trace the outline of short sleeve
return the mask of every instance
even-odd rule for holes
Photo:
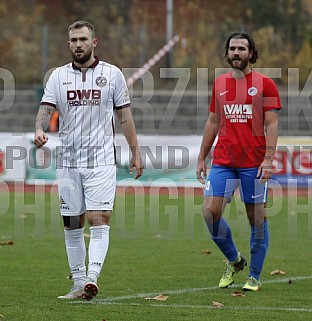
[[[125,105],[131,104],[130,103],[129,93],[126,81],[124,76],[120,69],[117,68],[116,78],[115,82],[114,101],[114,107],[118,109],[118,108],[122,108]]]
[[[216,101],[216,84],[214,83],[212,91],[211,101],[210,102],[209,111],[215,113],[217,108],[216,107],[217,102]]]
[[[47,104],[55,106],[57,106],[57,86],[56,81],[58,77],[58,71],[57,69],[53,71],[48,80],[45,87],[43,96],[41,102],[41,104]]]
[[[268,78],[264,78],[264,83],[263,102],[263,106],[266,112],[274,109],[281,109],[281,102],[279,93],[277,87],[275,83],[272,79]]]

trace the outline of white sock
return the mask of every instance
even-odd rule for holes
[[[86,255],[86,251],[84,237],[84,228],[80,228],[82,229],[78,229],[70,230],[64,229],[65,235],[65,242],[68,260],[69,265],[71,274],[75,285],[83,285],[85,281],[86,275],[86,267],[85,263]]]
[[[102,268],[108,249],[109,243],[109,234],[110,226],[106,225],[101,225],[99,226],[91,226],[90,229],[89,257],[88,276],[93,282],[97,282],[97,278],[98,278]]]

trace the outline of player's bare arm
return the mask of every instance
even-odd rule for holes
[[[122,107],[124,108],[117,109],[116,113],[120,124],[131,151],[132,155],[130,162],[130,174],[134,173],[133,172],[133,166],[136,170],[136,174],[135,179],[139,178],[143,174],[144,168],[143,162],[141,157],[134,123],[130,108],[129,109],[130,105],[126,105]]]
[[[210,151],[214,141],[217,133],[219,129],[219,122],[215,113],[211,112],[210,113],[208,119],[205,125],[202,141],[198,157],[196,172],[197,179],[203,184],[205,183],[205,180],[207,176],[206,172],[207,168],[206,167],[205,160],[207,156]]]
[[[263,183],[271,179],[273,170],[273,161],[277,143],[278,133],[278,112],[274,111],[269,111],[265,113],[266,136],[266,150],[264,159],[262,163],[259,168],[258,175],[261,175],[260,180]]]
[[[46,133],[45,132],[49,127],[50,120],[53,112],[54,111],[56,110],[56,107],[46,104],[42,104],[39,109],[36,119],[35,128],[35,136],[34,143],[37,148],[39,148],[43,146],[48,141],[48,137]]]

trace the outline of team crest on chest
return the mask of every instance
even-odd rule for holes
[[[255,87],[250,87],[248,90],[248,94],[251,96],[255,96],[258,92],[257,88]]]
[[[96,84],[100,87],[104,87],[107,83],[107,79],[105,77],[101,76],[100,76],[96,78]]]

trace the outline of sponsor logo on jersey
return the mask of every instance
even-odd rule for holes
[[[73,83],[69,81],[65,81],[67,82],[63,82],[63,85],[71,85]]]
[[[247,122],[248,119],[252,119],[252,105],[248,104],[225,104],[224,106],[223,104],[224,113],[227,120],[229,120],[234,123],[236,122],[243,123]]]
[[[82,90],[68,90],[67,92],[67,96],[68,106],[99,106],[101,101],[101,90],[89,89],[84,89]]]
[[[255,96],[258,92],[257,88],[255,87],[250,87],[248,90],[248,94],[251,96]]]
[[[96,84],[100,87],[104,87],[107,83],[107,79],[105,77],[101,76],[100,76],[96,78]]]
[[[129,94],[128,90],[125,90],[124,95],[123,102],[127,102],[129,99]]]
[[[220,92],[220,96],[224,96],[228,91],[229,90],[222,92]]]

